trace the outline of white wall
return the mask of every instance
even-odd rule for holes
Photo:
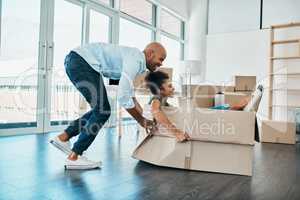
[[[207,61],[206,78],[209,82],[218,83],[233,84],[233,75],[253,75],[257,76],[257,82],[262,84],[267,88],[267,78],[269,62],[268,55],[269,57],[269,30],[259,30],[255,31],[241,32],[207,35]],[[267,117],[267,103],[268,95],[265,91],[259,110],[259,114],[263,117]]]
[[[220,33],[242,31],[257,30],[260,26],[260,0],[243,1],[239,0],[212,0],[209,4],[209,18],[208,22],[209,26],[208,31],[210,33]],[[265,28],[275,24],[281,24],[293,22],[300,21],[300,0],[263,0],[263,27]]]
[[[233,83],[233,75],[256,75],[259,83],[263,83],[265,87],[268,87],[267,82],[267,78],[269,63],[269,29],[259,30],[260,8],[260,0],[253,0],[249,1],[239,0],[209,0],[210,4],[207,8],[207,0],[190,0],[189,7],[189,17],[188,58],[195,59],[199,59],[205,62],[206,70],[206,81],[214,83]],[[300,21],[300,0],[264,0],[263,13],[263,27],[268,27],[272,24],[279,24]],[[269,93],[265,92],[259,110],[260,117],[266,117],[268,108],[267,106],[268,94]],[[291,32],[282,32],[277,40],[296,37],[299,38],[300,30],[294,30]],[[279,49],[274,51],[285,54],[291,53],[287,49]],[[297,62],[293,67],[300,66]],[[278,64],[282,66],[286,64]]]
[[[281,24],[293,22],[298,21],[299,23],[300,19],[300,1],[298,0],[264,0],[263,11],[263,27],[270,27],[270,25],[275,24]]]
[[[258,80],[263,79],[267,75],[269,50],[269,30],[256,30],[258,31],[238,32],[234,33],[214,34],[207,36],[207,74],[206,78],[209,80],[222,81],[229,82],[232,80],[232,76],[237,74],[242,75],[254,75],[258,76]]]
[[[210,0],[209,3],[209,8],[208,33],[219,33],[240,31],[244,31],[255,30],[259,29],[260,25],[260,0],[219,0]]]

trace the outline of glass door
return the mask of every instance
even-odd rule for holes
[[[65,57],[70,51],[72,49],[81,45],[82,41],[83,8],[83,4],[79,3],[74,3],[64,0],[55,0],[52,19],[53,20],[52,27],[49,27],[53,36],[48,40],[52,41],[53,47],[52,56],[49,56],[52,61],[50,68],[51,69],[48,73],[49,77],[48,78],[47,92],[49,113],[48,111],[45,119],[45,130],[48,130],[50,126],[61,125],[67,124],[70,120],[78,117],[79,113],[79,95],[80,95],[70,81],[65,72],[64,61]]]
[[[38,91],[40,86],[38,83],[41,79],[43,74],[39,73],[43,63],[41,62],[44,58],[41,50],[43,44],[42,40],[43,36],[40,31],[41,26],[41,0],[28,0],[24,1],[16,0],[2,0],[0,3],[0,33],[1,37],[0,44],[0,135],[7,135],[21,133],[25,133],[42,132],[43,121],[40,114],[43,110],[43,98],[40,98]]]
[[[90,42],[110,42],[110,25],[111,17],[103,14],[95,8],[90,8],[89,5],[82,3],[79,1],[55,0],[54,5],[53,28],[53,52],[53,64],[49,73],[48,87],[49,91],[47,92],[49,103],[49,110],[45,120],[45,131],[61,130],[62,126],[66,125],[86,112],[89,108],[89,107],[82,96],[72,84],[65,72],[64,61],[66,55],[73,49],[83,44]]]

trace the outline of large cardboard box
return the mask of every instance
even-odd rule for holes
[[[173,124],[190,134],[191,141],[184,143],[177,143],[171,131],[160,126],[159,130],[152,137],[148,136],[140,143],[133,153],[133,157],[156,165],[195,170],[245,175],[252,176],[252,165],[254,138],[255,112],[213,110],[203,108],[187,107],[179,107],[181,108],[167,107],[162,109]]]
[[[268,120],[264,120],[262,121],[261,132],[261,141],[263,142],[276,143],[291,144],[295,144],[296,142],[296,124],[293,122],[276,121]]]
[[[175,138],[153,135],[155,136],[147,136],[135,150],[133,154],[133,158],[160,166],[202,171],[224,173],[252,176],[252,169],[253,147],[252,145],[228,144],[224,143],[204,142],[195,140],[182,143],[176,142]]]
[[[254,91],[256,87],[256,76],[235,76],[235,91]]]
[[[253,145],[254,143],[254,133],[255,113],[253,112],[236,111],[226,110],[216,110],[204,108],[195,108],[194,106],[188,107],[180,106],[182,107],[162,107],[163,112],[167,115],[168,119],[179,128],[189,133],[190,137],[194,140],[209,141],[228,143],[246,144]],[[162,135],[172,136],[169,130],[161,128],[157,134]]]

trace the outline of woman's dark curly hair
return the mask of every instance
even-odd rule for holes
[[[150,72],[145,76],[145,80],[147,88],[149,88],[152,94],[155,95],[159,95],[160,91],[160,89],[163,83],[165,83],[165,81],[169,79],[169,77],[167,73],[160,71],[156,71],[154,72]]]

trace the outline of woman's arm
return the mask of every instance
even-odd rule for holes
[[[151,111],[154,118],[158,123],[162,125],[173,133],[176,137],[178,141],[184,141],[188,139],[190,139],[189,138],[188,134],[185,133],[179,129],[174,125],[172,123],[167,117],[164,113],[164,112],[161,111],[160,106],[160,101],[156,99],[154,99],[151,104]]]
[[[161,111],[160,106],[161,105],[159,100],[155,99],[154,99],[151,104],[151,112],[155,120],[166,128],[172,130],[172,132],[175,131],[179,131],[170,121],[165,114]]]

